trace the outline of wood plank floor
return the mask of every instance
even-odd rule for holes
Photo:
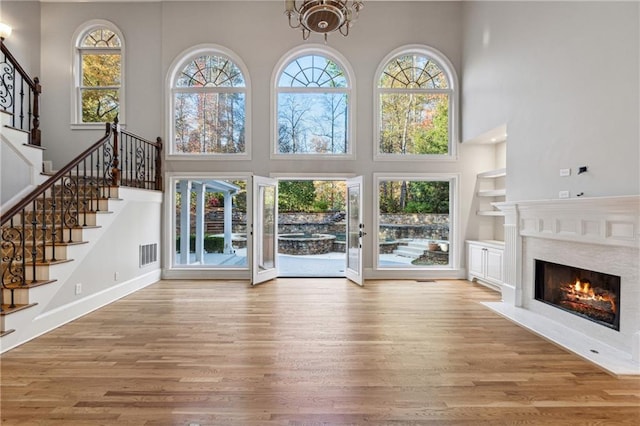
[[[616,425],[640,423],[640,379],[612,377],[587,362],[522,329],[480,305],[481,301],[497,300],[497,293],[466,281],[368,281],[363,289],[342,279],[280,279],[252,289],[242,282],[186,281],[162,281],[2,355],[1,360],[1,416],[3,425],[230,425],[455,424]]]

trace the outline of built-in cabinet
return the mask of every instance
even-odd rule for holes
[[[500,290],[500,286],[503,282],[503,269],[504,243],[500,241],[467,241],[468,280],[472,281],[475,280],[494,289]]]
[[[507,168],[506,160],[507,142],[507,132],[506,125],[502,125],[465,142],[481,146],[475,185],[473,193],[472,210],[476,215],[472,220],[474,227],[467,243],[466,259],[467,267],[467,276],[470,281],[474,280],[500,292],[504,281],[503,263],[504,247],[504,213],[496,206],[506,201],[506,190]]]

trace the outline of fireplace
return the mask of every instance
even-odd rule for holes
[[[613,329],[619,332],[620,326],[620,276],[603,273],[571,266],[558,264],[536,259],[535,264],[535,299],[545,303]]]

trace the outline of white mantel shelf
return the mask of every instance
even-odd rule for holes
[[[640,196],[624,196],[522,201],[499,203],[495,206],[505,213],[505,243],[502,294],[502,302],[484,303],[487,307],[527,329],[559,345],[615,375],[640,375]],[[622,279],[620,303],[620,329],[616,331],[538,301],[534,296],[535,263],[536,259],[617,275]]]

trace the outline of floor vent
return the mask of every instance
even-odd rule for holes
[[[418,282],[427,283],[433,283],[437,281],[430,279],[419,279],[414,281]]]
[[[157,261],[158,243],[151,243],[153,244],[139,245],[139,257],[140,267],[143,267],[149,264],[156,262]]]

